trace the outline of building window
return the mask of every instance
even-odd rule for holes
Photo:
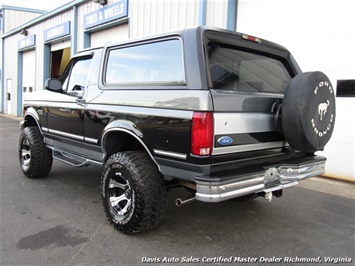
[[[337,83],[337,97],[355,97],[355,80],[338,80]]]

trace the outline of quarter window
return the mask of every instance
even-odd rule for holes
[[[109,53],[107,63],[106,73],[104,80],[106,84],[154,84],[165,83],[184,84],[185,80],[181,42],[177,39],[145,44],[135,46],[116,49],[112,49]]]

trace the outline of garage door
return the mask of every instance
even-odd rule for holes
[[[125,40],[128,39],[128,24],[124,24],[122,25],[121,25],[95,32],[91,33],[91,47],[96,47],[105,45],[108,42]]]
[[[31,93],[35,91],[35,81],[36,71],[35,73],[36,67],[36,52],[35,50],[31,50],[23,53],[23,62],[22,81],[23,99],[29,93]]]

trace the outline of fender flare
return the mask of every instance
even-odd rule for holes
[[[133,122],[125,120],[115,120],[107,125],[104,129],[102,134],[101,141],[101,145],[103,153],[105,159],[107,156],[107,152],[105,148],[105,144],[106,138],[110,132],[114,132],[114,131],[126,133],[133,137],[140,143],[152,160],[156,165],[157,166],[159,171],[160,171],[160,167],[159,165],[145,143],[142,139],[143,138],[143,134],[139,129]]]
[[[29,116],[31,116],[36,123],[38,128],[39,128],[40,132],[42,135],[43,137],[42,127],[41,129],[41,124],[39,116],[37,112],[33,107],[28,107],[30,108],[27,108],[23,116],[24,118],[23,123],[21,123],[21,129],[24,129],[22,128],[27,127],[27,123],[26,118]]]

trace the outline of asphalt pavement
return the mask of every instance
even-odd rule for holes
[[[132,236],[123,235],[113,229],[105,217],[99,194],[99,188],[101,169],[96,167],[76,168],[55,161],[50,176],[42,179],[28,179],[21,173],[17,152],[18,140],[20,133],[17,120],[0,115],[0,149],[0,220],[1,224],[0,239],[1,250],[0,257],[0,265],[145,265],[236,265],[249,263],[251,265],[330,265],[339,262],[338,265],[355,265],[355,184],[346,183],[315,178],[300,182],[299,186],[286,189],[282,198],[274,198],[271,203],[262,198],[243,203],[229,201],[221,203],[209,204],[195,201],[179,208],[174,205],[175,199],[188,194],[184,189],[171,190],[168,195],[168,206],[163,222],[157,229]]]

